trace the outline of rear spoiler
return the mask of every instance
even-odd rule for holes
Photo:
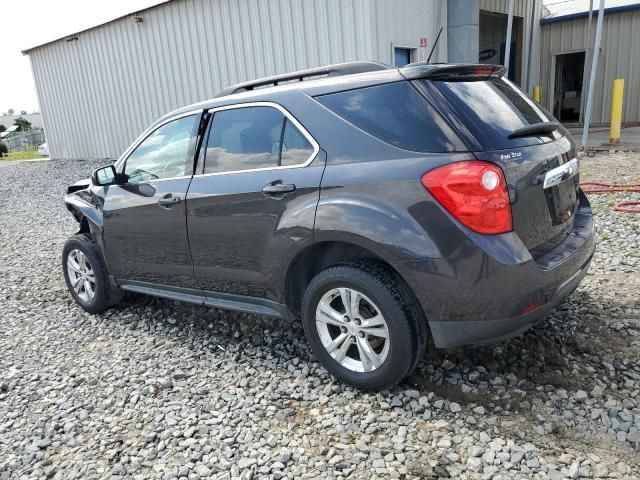
[[[476,64],[439,64],[413,63],[399,69],[400,73],[408,80],[423,79],[446,81],[477,81],[486,80],[493,77],[501,77],[505,75],[506,71],[505,67],[498,65]]]
[[[560,125],[556,122],[549,121],[545,122],[540,122],[528,125],[524,127],[517,129],[511,133],[508,137],[510,139],[521,137],[534,136],[547,136],[559,129]]]

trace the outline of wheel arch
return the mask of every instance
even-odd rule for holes
[[[65,197],[66,207],[79,224],[79,230],[75,233],[90,235],[96,243],[102,259],[109,270],[109,263],[105,253],[105,249],[103,235],[103,213],[98,207],[85,201],[76,194],[70,194]]]
[[[323,270],[332,266],[351,263],[364,260],[375,263],[385,268],[402,282],[415,299],[417,307],[421,308],[402,271],[401,262],[390,261],[379,249],[375,249],[365,244],[341,240],[328,240],[309,245],[297,254],[290,263],[286,273],[285,282],[285,297],[288,308],[296,315],[300,314],[302,298],[306,289],[313,277]]]
[[[67,208],[78,222],[80,225],[80,231],[77,233],[89,233],[93,234],[97,231],[101,233],[103,228],[103,216],[102,211],[95,206],[88,203],[74,194],[70,194],[65,197],[65,203]]]

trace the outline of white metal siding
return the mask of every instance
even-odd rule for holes
[[[418,47],[420,37],[428,37],[430,47],[437,31],[436,3],[419,0],[341,0],[314,1],[299,0],[176,0],[142,12],[143,23],[134,23],[131,16],[79,33],[77,42],[61,40],[33,49],[29,53],[52,158],[117,158],[146,126],[165,113],[179,107],[209,98],[228,84],[268,75],[314,66],[352,60],[377,60],[392,63],[392,43]]]
[[[498,13],[508,14],[508,10],[509,0],[480,0],[480,10]],[[514,15],[516,16],[525,17],[527,12],[530,11],[529,0],[514,0]],[[543,0],[539,0],[541,4]]]
[[[622,77],[625,81],[623,112],[623,122],[636,122],[640,120],[640,10],[626,12],[605,14],[597,79],[595,84],[592,123],[609,123],[613,80]],[[570,20],[542,25],[542,62],[543,96],[544,105],[549,109],[553,85],[553,63],[557,54],[586,49],[588,44],[587,33],[587,18]],[[595,36],[596,17],[593,17],[592,34]],[[583,101],[586,101],[586,91],[583,91]]]

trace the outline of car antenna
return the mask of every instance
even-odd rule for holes
[[[443,30],[443,29],[442,25],[440,28],[437,36],[430,52],[426,63],[429,64],[430,62],[431,57],[439,40],[441,34]]]

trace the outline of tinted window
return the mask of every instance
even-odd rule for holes
[[[277,166],[279,155],[281,134],[284,117],[279,110],[269,107],[246,107],[215,112],[207,145],[205,164],[205,173],[212,173],[270,167]]]
[[[166,124],[157,129],[142,142],[130,155],[126,161],[125,172],[129,177],[129,183],[135,183],[151,180],[184,176],[187,170],[187,166],[189,145],[193,131],[196,116],[193,115],[176,120]]]
[[[300,164],[306,162],[309,158],[313,151],[313,147],[307,139],[295,126],[288,118],[285,123],[282,139],[282,148],[280,165],[284,166]]]
[[[407,81],[359,89],[317,97],[320,102],[358,127],[383,140],[402,148],[428,152],[445,152],[466,149],[459,138],[440,115],[435,111],[422,95],[417,92]]]
[[[486,148],[503,148],[540,143],[539,137],[528,137],[509,140],[507,136],[517,129],[535,123],[552,120],[547,114],[530,99],[510,82],[502,78],[494,78],[489,80],[481,81],[456,82],[450,81],[422,81],[426,88],[435,88],[442,93],[452,108],[456,116],[460,119],[479,142]]]
[[[215,112],[207,144],[204,173],[216,173],[251,169],[275,167],[279,165],[288,166],[306,162],[314,149],[306,138],[277,108],[267,107],[242,107]]]

